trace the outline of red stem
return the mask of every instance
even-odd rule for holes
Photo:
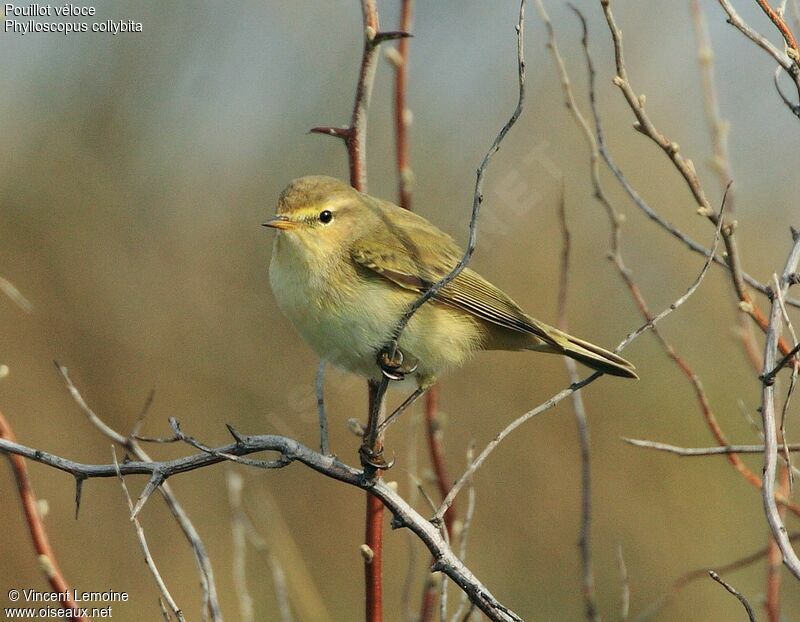
[[[57,562],[42,520],[37,507],[37,500],[32,490],[25,461],[18,455],[7,455],[13,471],[26,521],[34,548],[41,561],[45,561],[46,566],[40,563],[53,593],[71,593],[71,588],[62,574]],[[12,427],[0,412],[0,437],[10,441],[17,442]],[[76,610],[77,606],[70,597],[62,602],[64,609]],[[68,618],[74,622],[89,622],[89,618],[74,615]]]
[[[383,527],[384,507],[380,499],[367,492],[366,497],[365,542],[370,550],[370,554],[366,555],[364,564],[365,578],[365,622],[383,622],[382,579]],[[369,414],[374,413],[373,404],[378,389],[370,382],[369,386]],[[382,445],[380,438],[373,449],[380,450]],[[375,476],[380,478],[380,470]]]
[[[431,622],[434,618],[436,611],[437,593],[438,595],[437,582],[430,580],[426,582],[424,589],[418,622]]]
[[[451,488],[453,483],[449,476],[446,465],[444,447],[437,420],[439,390],[438,386],[433,386],[426,395],[425,410],[425,419],[429,451],[438,489],[442,499],[446,497]],[[444,515],[444,519],[448,534],[452,539],[453,533],[453,525],[456,515],[453,503]]]
[[[367,622],[382,622],[383,618],[382,601],[382,564],[383,542],[383,525],[384,507],[380,499],[367,493],[365,541],[371,550],[371,556],[365,557],[365,585],[366,591],[365,606],[365,618]]]
[[[397,49],[399,56],[399,62],[396,67],[395,76],[395,95],[394,108],[396,143],[396,155],[398,174],[398,190],[400,207],[411,210],[411,200],[412,172],[410,166],[408,139],[408,128],[410,124],[410,118],[406,103],[407,83],[407,72],[409,53],[409,38],[401,38],[398,43]],[[401,20],[400,31],[411,32],[412,22],[412,0],[403,0],[401,11]]]

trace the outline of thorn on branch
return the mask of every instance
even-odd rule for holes
[[[237,445],[245,445],[245,438],[241,436],[241,434],[230,424],[225,423],[226,427],[229,432],[233,438]]]
[[[82,490],[83,484],[87,477],[80,475],[74,475],[75,483],[75,519],[77,520],[79,516],[79,512],[82,495]]]
[[[390,523],[391,530],[394,530],[404,528],[408,526],[407,522],[399,515],[394,515]]]
[[[307,133],[317,133],[341,139],[347,143],[351,140],[353,133],[352,128],[346,127],[318,126],[310,129]]]

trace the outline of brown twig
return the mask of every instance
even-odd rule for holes
[[[406,104],[409,54],[409,38],[403,38],[398,41],[395,55],[386,54],[395,68],[394,101],[394,114],[396,149],[396,159],[398,175],[398,184],[399,206],[410,210],[412,206],[413,172],[410,164],[408,131],[412,122],[412,115]],[[414,0],[402,0],[400,22],[400,30],[408,33],[412,32]]]
[[[795,41],[794,47],[787,42],[787,53],[782,52],[765,37],[754,29],[741,18],[729,0],[718,0],[720,5],[728,16],[728,23],[737,29],[746,37],[769,54],[790,77],[793,81],[800,96],[800,69],[798,52]],[[776,79],[776,86],[780,95],[788,107],[796,116],[800,117],[800,106],[791,103],[781,92]],[[783,23],[790,36],[790,40],[794,42],[794,37],[779,15],[779,20]],[[762,0],[756,0],[761,4]]]
[[[365,597],[365,613],[367,622],[379,622],[383,621],[382,596],[383,587],[382,582],[383,530],[384,506],[380,499],[369,493],[367,497],[365,531],[365,546],[369,548],[371,554],[364,557],[365,581],[366,592]]]
[[[367,192],[366,140],[368,109],[370,103],[376,68],[377,52],[381,43],[410,36],[408,32],[391,31],[381,32],[379,28],[379,18],[375,0],[361,0],[364,42],[361,62],[350,123],[349,127],[314,127],[309,132],[329,135],[343,140],[347,148],[351,186],[362,192]]]
[[[766,0],[755,0],[762,10],[769,18],[780,32],[789,50],[788,54],[796,63],[800,58],[800,51],[798,48],[797,42],[791,30],[785,22],[782,16],[776,12]]]
[[[611,0],[601,0],[601,4],[609,29],[614,47],[616,71],[614,83],[620,90],[637,120],[633,128],[649,138],[663,150],[685,181],[698,206],[698,213],[704,216],[714,225],[718,225],[718,218],[723,218],[722,235],[733,285],[739,300],[739,309],[749,315],[763,332],[767,330],[767,319],[751,298],[743,277],[738,248],[735,235],[736,221],[726,221],[724,214],[718,217],[709,202],[692,161],[683,156],[677,143],[667,138],[652,122],[645,110],[645,98],[635,93],[628,79],[623,50],[622,36],[611,11]],[[782,340],[778,346],[784,354],[790,349],[786,341]]]
[[[706,19],[699,0],[691,0],[691,10],[697,49],[698,62],[700,70],[706,122],[710,137],[713,153],[710,164],[711,169],[716,175],[720,190],[727,193],[726,204],[726,211],[730,214],[734,213],[735,189],[731,184],[734,178],[729,155],[728,140],[730,125],[721,115],[714,69],[714,53]],[[761,369],[761,356],[755,339],[752,322],[743,314],[738,314],[739,326],[739,334],[745,354],[755,369]]]
[[[418,622],[431,622],[434,618],[436,611],[437,596],[440,590],[440,577],[434,574],[430,574],[427,578],[424,585],[422,598],[420,606],[420,613],[418,618]]]
[[[433,394],[429,393],[425,406],[424,413],[429,451],[437,486],[441,499],[445,498],[452,485],[452,480],[447,470],[445,459],[441,425],[437,415],[438,405],[438,392]],[[453,538],[453,526],[457,515],[452,505],[443,517],[449,536]]]
[[[43,521],[38,508],[38,502],[31,486],[26,463],[22,457],[9,454],[7,456],[13,472],[30,537],[38,557],[39,566],[42,570],[53,592],[71,594],[71,589],[60,569],[53,550]],[[0,439],[5,439],[11,442],[17,442],[13,430],[1,412],[0,415]],[[78,610],[77,605],[69,598],[63,602],[64,608],[74,611]],[[79,615],[73,615],[69,618],[75,622],[89,622],[89,618]]]
[[[585,17],[576,7],[571,6],[582,23],[583,35],[582,41],[589,78],[589,99],[595,123],[595,131],[598,149],[608,167],[638,206],[646,211],[651,209],[640,198],[613,160],[607,148],[596,98],[596,75],[588,43],[588,28]],[[699,378],[694,371],[665,338],[658,329],[654,333],[668,356],[688,379],[692,386],[702,414],[717,443],[721,446],[731,445],[718,422]],[[627,97],[633,97],[638,117],[640,114],[652,126],[643,111],[643,103],[633,93],[625,77],[624,65],[621,46],[621,34],[611,15],[608,0],[601,0],[601,4],[606,14],[614,43],[618,73],[622,70],[616,81]],[[649,320],[653,316],[641,292],[628,269],[618,263],[617,267],[642,315]],[[728,462],[754,487],[761,488],[761,479],[747,467],[737,454],[727,454]],[[727,244],[732,244],[732,229],[727,229],[721,212],[719,216],[712,211],[710,217],[720,231]],[[697,179],[694,173],[694,166],[681,157],[679,161],[690,179]],[[779,496],[777,501],[786,505],[795,513],[800,515],[800,506],[793,504],[785,497]],[[732,274],[737,272],[738,263],[729,260],[729,267]],[[611,227],[619,227],[619,218],[611,218]],[[700,196],[705,196],[699,186],[695,184],[696,189]],[[750,304],[750,310],[754,315],[758,309]],[[734,283],[741,280],[734,276]],[[758,318],[763,319],[758,311]],[[678,155],[675,149],[673,155]]]

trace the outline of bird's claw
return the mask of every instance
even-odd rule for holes
[[[418,367],[417,363],[410,364],[406,364],[403,352],[399,348],[394,348],[394,353],[388,348],[381,351],[378,357],[378,364],[384,376],[390,380],[399,381],[404,380],[406,375],[414,373]]]
[[[359,455],[361,460],[362,466],[369,466],[375,469],[382,470],[384,471],[390,469],[396,461],[393,459],[387,463],[383,456],[383,449],[374,450],[363,444],[359,449]]]

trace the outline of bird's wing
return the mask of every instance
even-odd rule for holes
[[[451,272],[463,255],[452,238],[419,216],[390,204],[383,204],[384,217],[380,225],[371,230],[368,235],[354,243],[351,250],[351,257],[357,264],[403,288],[421,293]],[[435,300],[464,310],[484,320],[511,330],[535,335],[547,343],[556,346],[555,341],[537,321],[531,318],[509,297],[474,271],[466,268],[435,296]]]

